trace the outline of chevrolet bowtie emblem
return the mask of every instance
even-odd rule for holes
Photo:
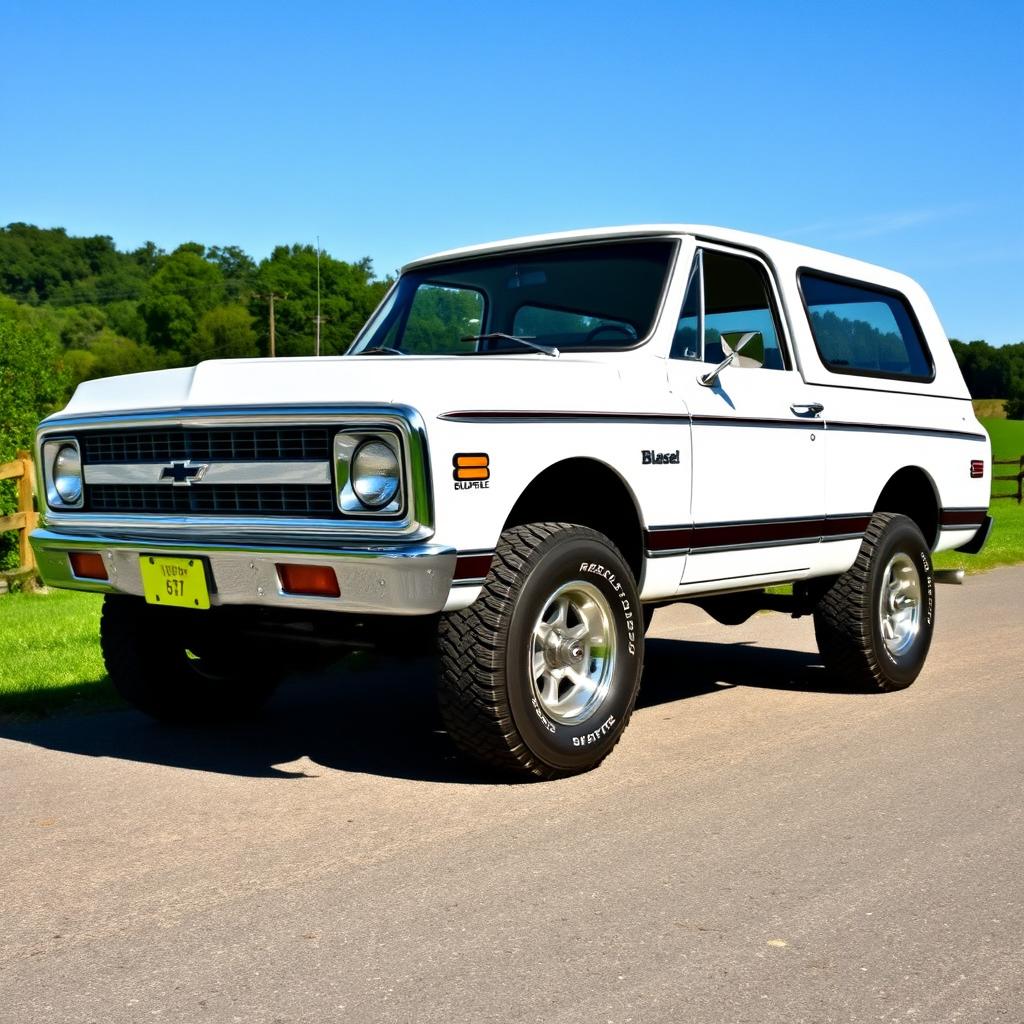
[[[207,464],[194,464],[189,460],[179,462],[174,462],[163,468],[160,478],[161,481],[171,481],[174,486],[189,486],[193,483],[201,480],[210,466]]]

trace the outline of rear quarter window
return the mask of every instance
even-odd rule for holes
[[[811,330],[819,355],[828,369],[833,372],[904,380],[929,381],[934,378],[934,367],[920,330],[907,301],[902,295],[864,283],[801,271],[798,278]]]

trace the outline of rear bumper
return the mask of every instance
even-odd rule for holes
[[[100,538],[39,529],[32,533],[31,541],[42,578],[51,587],[144,596],[139,561],[142,555],[186,555],[204,558],[210,567],[211,604],[307,608],[326,611],[404,615],[432,614],[441,610],[447,601],[455,570],[456,550],[441,545],[420,543],[392,544],[313,549],[306,547],[262,546]],[[283,592],[276,565],[283,563],[329,566],[336,572],[341,595],[337,598],[302,596]],[[107,570],[107,580],[84,579],[74,575],[68,555],[75,551],[98,552]]]

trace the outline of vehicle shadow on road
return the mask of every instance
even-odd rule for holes
[[[65,715],[34,721],[0,720],[0,736],[48,748],[89,756],[114,758],[239,776],[296,779],[317,775],[317,767],[424,781],[466,784],[493,784],[499,780],[456,752],[443,730],[434,700],[434,665],[432,661],[370,660],[369,666],[358,672],[328,670],[289,679],[260,714],[248,721],[215,728],[191,728],[159,724],[130,709],[84,715]],[[645,671],[638,704],[640,709],[709,695],[738,685],[797,691],[835,692],[815,655],[795,651],[758,648],[743,643],[719,644],[655,638],[648,641]]]
[[[826,670],[818,653],[759,647],[749,641],[726,643],[699,642],[654,637],[647,640],[643,682],[637,704],[638,709],[737,686],[801,692],[838,694],[859,692],[838,683]]]

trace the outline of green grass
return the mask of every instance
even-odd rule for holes
[[[84,707],[110,706],[118,701],[108,681],[97,641],[101,599],[98,595],[68,591],[53,590],[46,593],[18,593],[0,596],[0,715],[49,713],[70,706]]]
[[[981,421],[988,432],[992,441],[994,459],[1017,459],[1024,454],[1024,420],[1011,420],[1003,418],[982,418]]]

